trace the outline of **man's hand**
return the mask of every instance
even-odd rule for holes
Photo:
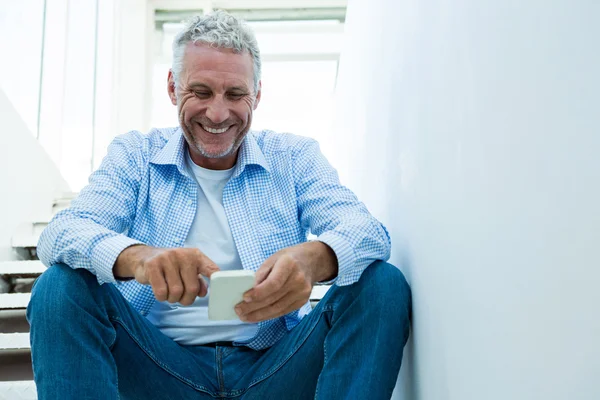
[[[220,271],[215,263],[199,250],[194,248],[158,248],[141,245],[134,245],[121,252],[117,259],[113,268],[113,272],[116,278],[129,278],[134,277],[140,284],[151,284],[155,298],[159,301],[167,300],[171,303],[178,302],[183,305],[191,305],[197,296],[204,297],[207,293],[207,286],[202,276],[210,277],[213,272]]]
[[[337,274],[337,257],[331,248],[322,242],[315,241],[301,244],[281,250],[268,258],[258,270],[256,274],[256,285],[244,294],[244,301],[236,305],[236,312],[241,320],[248,322],[257,322],[278,317],[298,309],[308,301],[314,283],[334,278]]]

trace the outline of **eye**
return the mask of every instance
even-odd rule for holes
[[[235,92],[237,93],[229,93],[229,97],[234,100],[238,100],[242,98],[245,94],[243,93],[239,93]]]
[[[206,91],[194,91],[195,95],[199,98],[205,99],[210,97],[211,95],[211,93]]]

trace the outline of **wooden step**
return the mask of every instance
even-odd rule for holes
[[[30,349],[29,332],[23,333],[4,333],[0,334],[0,351],[5,350],[11,350]]]
[[[0,383],[0,400],[37,400],[37,393],[35,383],[32,381],[5,381]]]
[[[0,275],[7,275],[13,277],[36,277],[42,274],[46,269],[42,262],[38,260],[32,260],[30,261],[6,261],[0,262]]]
[[[0,294],[0,310],[8,310],[25,309],[29,303],[31,295],[30,293],[11,293],[7,294]]]

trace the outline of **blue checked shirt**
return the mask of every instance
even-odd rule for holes
[[[91,175],[88,185],[72,203],[70,208],[57,214],[42,234],[38,246],[38,255],[46,266],[62,262],[73,268],[85,268],[94,274],[100,284],[114,283],[129,303],[143,315],[147,315],[155,300],[151,287],[134,281],[117,282],[111,272],[117,257],[126,247],[136,244],[170,248],[183,246],[195,216],[198,185],[185,169],[184,159],[187,146],[180,128],[156,129],[145,135],[135,131],[118,137],[109,146],[108,153],[98,170]],[[269,256],[283,248],[305,242],[309,232],[332,248],[338,259],[338,276],[334,281],[339,287],[357,282],[366,267],[376,260],[388,260],[390,251],[390,238],[384,226],[376,220],[350,190],[341,185],[336,172],[321,153],[315,140],[288,134],[280,134],[269,131],[250,131],[242,143],[234,171],[223,192],[223,204],[244,269],[256,271]],[[269,348],[297,324],[311,310],[308,302],[302,308],[282,317],[261,322],[255,337],[241,344],[254,349]]]

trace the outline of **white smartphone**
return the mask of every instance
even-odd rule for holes
[[[208,314],[209,320],[233,320],[239,318],[235,312],[234,307],[243,300],[243,294],[254,286],[255,280],[255,272],[244,270],[233,270],[231,271],[219,271],[212,274],[210,280],[209,289]]]

